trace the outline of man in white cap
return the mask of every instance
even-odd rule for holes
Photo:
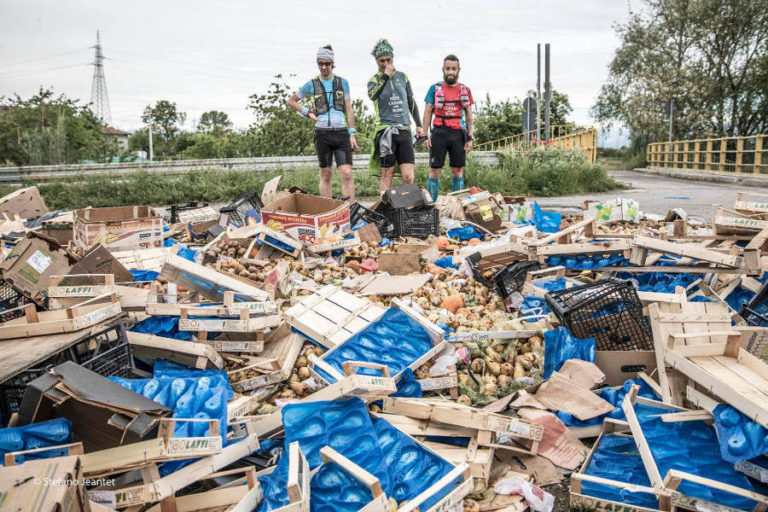
[[[354,114],[351,102],[349,85],[346,79],[334,75],[334,53],[330,44],[318,49],[317,59],[320,75],[306,82],[287,102],[288,106],[315,122],[314,142],[318,157],[320,170],[319,192],[321,196],[331,197],[332,166],[334,158],[341,177],[342,196],[354,202],[355,190],[352,174],[352,153],[359,148],[355,139]],[[309,96],[311,108],[303,107],[298,101]]]

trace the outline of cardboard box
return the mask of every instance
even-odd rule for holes
[[[37,188],[34,186],[26,188],[19,189],[1,198],[0,199],[0,213],[16,214],[25,219],[30,219],[38,217],[50,211],[46,205]]]
[[[20,465],[0,467],[0,511],[72,512],[77,512],[90,510],[84,489],[84,481],[81,460],[77,455],[26,461]]]
[[[65,416],[72,421],[73,438],[77,441],[82,441],[86,452],[110,448],[138,441],[155,434],[161,418],[170,417],[171,410],[73,362],[66,362],[53,368],[50,373],[44,374],[27,385],[19,410],[19,426]]]
[[[502,219],[504,221],[509,221],[517,223],[532,222],[533,220],[533,202],[522,196],[504,196],[504,204],[501,205],[503,210]]]
[[[434,245],[424,244],[404,244],[397,247],[394,252],[381,254],[378,259],[379,266],[379,270],[383,272],[387,272],[391,275],[405,275],[421,271],[421,261],[431,262],[440,257],[439,251]]]
[[[638,222],[641,216],[638,202],[630,199],[622,198],[616,198],[605,202],[593,201],[585,201],[585,217],[595,217],[597,222],[604,222],[623,221]]]
[[[113,274],[115,277],[115,282],[133,282],[133,276],[123,264],[118,261],[101,243],[88,251],[81,260],[74,264],[69,274]]]
[[[90,208],[75,211],[74,232],[73,242],[78,249],[86,250],[100,243],[110,250],[144,249],[154,247],[163,247],[163,223],[162,216],[153,209],[146,206],[124,207]]]
[[[621,386],[626,380],[637,378],[638,371],[650,375],[657,367],[655,354],[654,350],[625,351],[606,351],[598,350],[596,352],[595,363],[598,367],[606,376],[605,383],[610,386]]]
[[[295,239],[299,240],[306,245],[310,245],[316,240],[324,239],[328,236],[334,234],[338,235],[350,229],[350,210],[349,203],[328,198],[303,194],[293,193],[281,197],[262,208],[262,222],[270,228],[276,231],[284,230]]]
[[[45,292],[49,285],[49,279],[51,275],[67,275],[75,261],[55,240],[35,232],[29,232],[13,249],[4,259],[0,267],[3,279],[41,306],[45,300]]]
[[[428,192],[415,183],[409,184],[402,184],[390,189],[386,190],[383,195],[383,201],[395,208],[401,208],[417,210],[432,206],[434,202]]]
[[[748,352],[759,359],[768,364],[768,328],[764,327],[735,327],[742,334],[741,343],[741,347]]]

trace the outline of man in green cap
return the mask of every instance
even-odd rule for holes
[[[391,44],[385,39],[379,39],[372,52],[378,66],[378,72],[367,82],[368,96],[374,103],[377,119],[377,128],[373,146],[374,157],[378,154],[381,171],[380,192],[390,188],[394,172],[395,162],[399,165],[403,184],[412,183],[414,178],[415,157],[413,146],[413,138],[410,130],[411,115],[417,126],[416,133],[419,138],[424,135],[417,106],[408,77],[403,72],[395,70],[393,63],[393,50]]]

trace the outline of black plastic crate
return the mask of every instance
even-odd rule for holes
[[[495,288],[495,282],[494,278],[496,274],[508,266],[520,261],[520,256],[513,253],[504,253],[488,256],[484,258],[479,251],[468,256],[466,259],[471,269],[475,280],[484,285],[491,290]]]
[[[742,305],[739,313],[742,318],[746,321],[748,325],[760,327],[768,327],[768,282],[766,282],[749,302]]]
[[[33,301],[14,288],[11,284],[0,278],[0,322],[4,322],[24,315],[24,311],[20,310],[9,313],[4,311],[10,310],[33,302]]]
[[[5,424],[13,412],[17,412],[27,384],[55,366],[68,361],[75,362],[88,369],[103,376],[135,377],[133,357],[123,324],[118,324],[96,333],[72,346],[65,349],[31,368],[23,371],[0,384],[0,411]]]
[[[519,261],[501,269],[492,277],[498,294],[505,299],[515,292],[520,291],[526,281],[527,273],[537,271],[541,269],[539,262],[535,261]]]
[[[396,231],[394,221],[385,215],[362,206],[359,202],[355,202],[350,207],[350,223],[352,227],[361,221],[375,225],[382,236],[396,236]]]
[[[439,213],[437,209],[433,208],[418,210],[409,210],[402,208],[396,208],[395,213],[394,222],[397,236],[402,237],[409,236],[419,238],[426,238],[432,235],[439,236]]]
[[[642,305],[636,290],[630,283],[613,278],[606,278],[581,286],[550,292],[545,295],[546,300],[562,324],[577,338],[595,338],[597,350],[654,350],[649,320],[642,315]]]
[[[185,205],[172,205],[170,209],[170,224],[175,224],[179,222],[179,212],[197,209],[207,207],[209,203],[200,203],[196,202],[189,202]]]
[[[229,217],[229,222],[239,227],[244,225],[248,210],[255,210],[260,211],[264,206],[257,192],[249,192],[238,196],[228,205],[220,209],[220,213],[226,213]]]

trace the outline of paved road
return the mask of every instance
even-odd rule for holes
[[[536,199],[542,208],[565,212],[580,212],[580,206],[585,199],[609,199],[617,197],[624,197],[638,201],[641,212],[663,214],[675,207],[683,208],[689,215],[702,217],[710,221],[714,216],[718,206],[732,208],[738,192],[750,192],[755,190],[744,186],[679,179],[630,171],[613,171],[612,175],[616,180],[628,187],[627,189],[601,193],[545,198]]]

